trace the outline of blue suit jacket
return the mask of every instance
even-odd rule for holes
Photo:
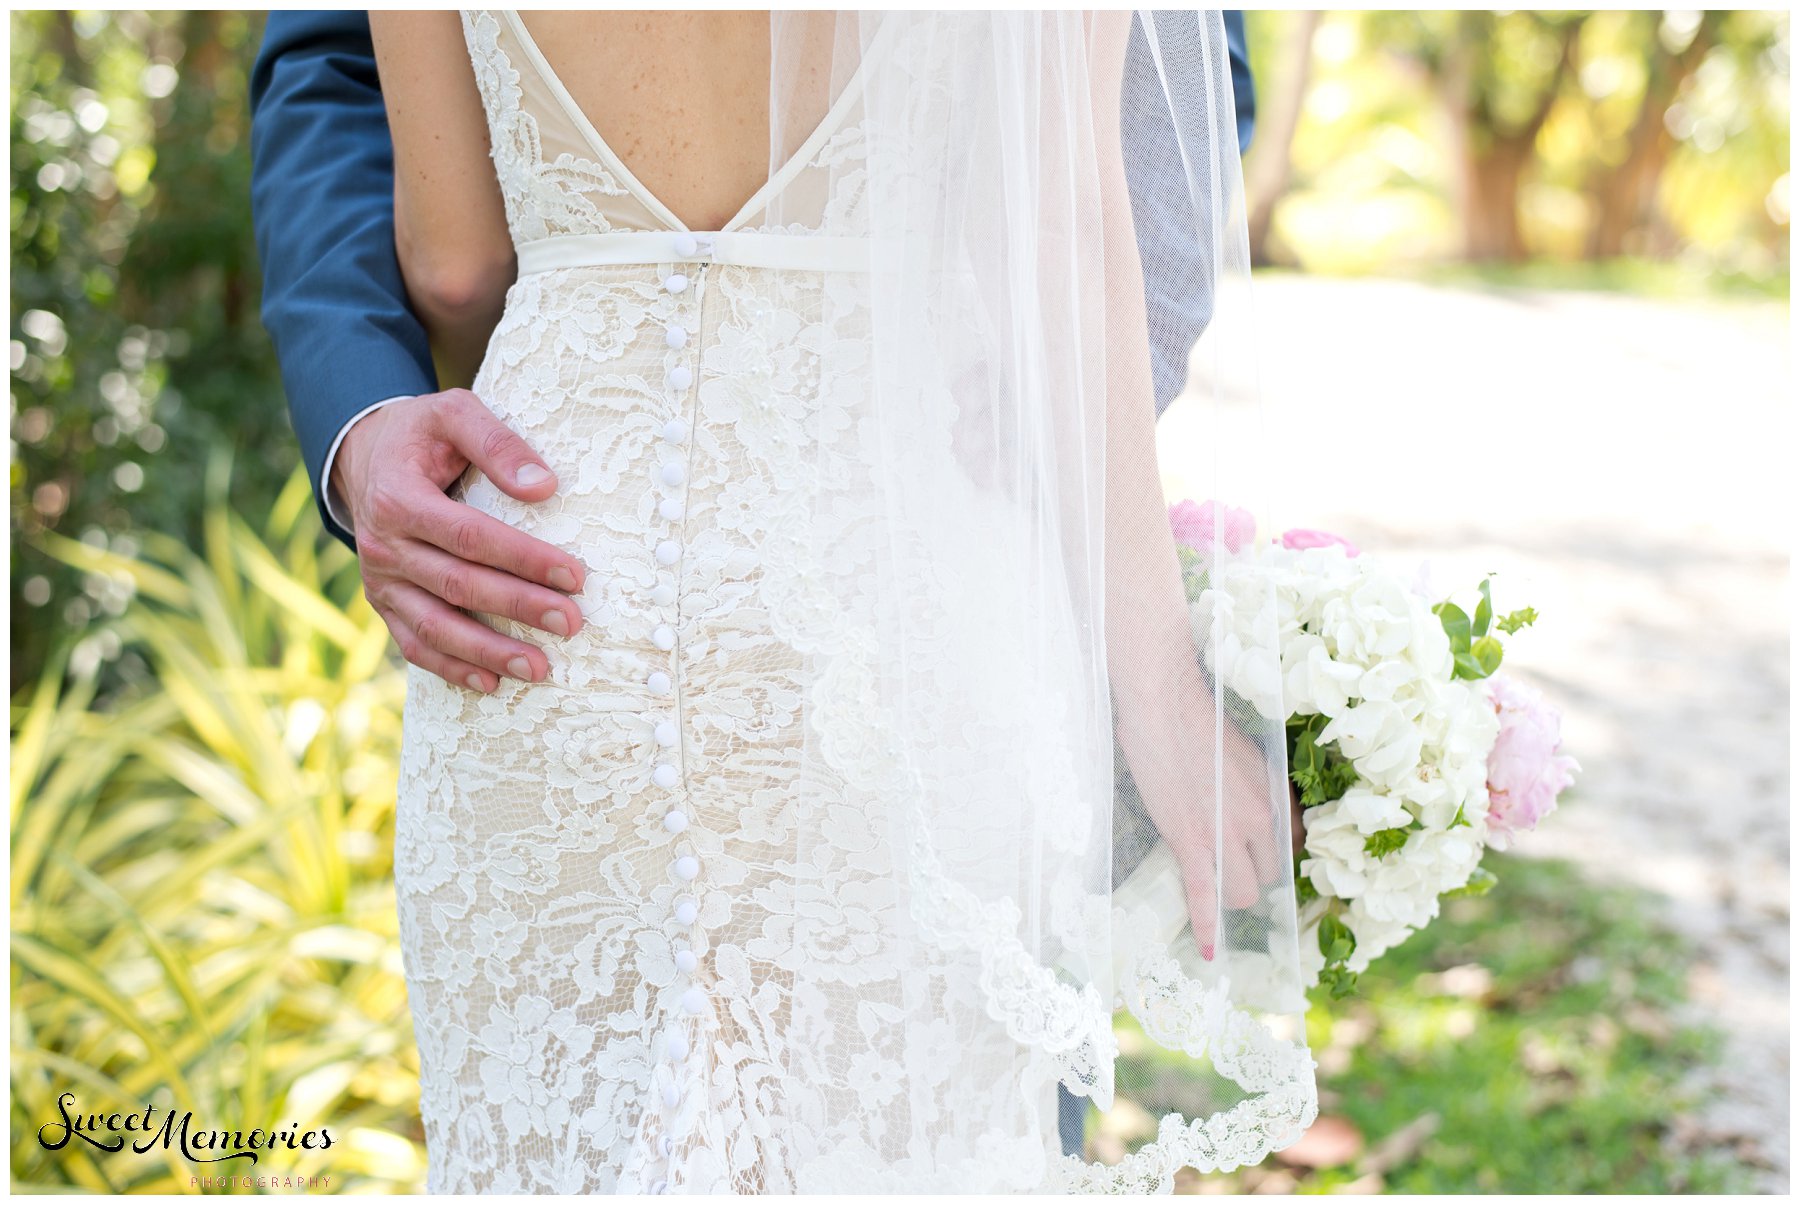
[[[366,15],[360,11],[270,11],[250,83],[253,221],[264,281],[262,317],[275,345],[293,422],[327,530],[354,547],[352,538],[324,509],[323,463],[340,430],[360,411],[383,398],[436,391],[427,335],[408,305],[394,247],[392,150]],[[1194,229],[1183,183],[1136,206],[1140,235],[1146,242],[1146,278],[1159,409],[1180,390],[1188,352],[1210,315],[1211,297],[1190,283],[1207,265],[1184,232]],[[1249,144],[1254,108],[1241,13],[1225,14],[1240,147]],[[1126,104],[1137,89],[1159,88],[1141,30],[1135,26],[1127,63]],[[1128,139],[1173,145],[1174,129],[1165,125],[1128,134]]]

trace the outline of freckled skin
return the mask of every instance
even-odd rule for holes
[[[767,11],[616,12],[545,11],[520,14],[549,62],[602,137],[650,193],[662,200],[690,229],[716,229],[728,222],[770,176],[770,17]],[[807,21],[811,35],[783,65],[784,73],[804,60],[794,134],[784,136],[784,151],[791,151],[823,114],[830,42],[827,18]]]

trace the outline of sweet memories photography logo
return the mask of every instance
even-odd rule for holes
[[[203,1128],[196,1123],[192,1111],[163,1110],[148,1104],[140,1112],[83,1113],[73,1092],[64,1092],[57,1098],[58,1117],[38,1128],[38,1141],[46,1150],[61,1151],[76,1138],[104,1152],[117,1153],[129,1147],[136,1154],[148,1154],[159,1146],[164,1150],[178,1150],[184,1158],[196,1163],[222,1163],[233,1160],[246,1160],[242,1166],[256,1165],[262,1154],[278,1151],[324,1151],[335,1141],[327,1129],[301,1130],[296,1122],[284,1128],[223,1129]]]

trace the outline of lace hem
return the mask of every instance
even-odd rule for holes
[[[1209,987],[1184,973],[1175,959],[1153,947],[1138,950],[1120,995],[1151,1041],[1197,1059],[1209,1057],[1219,1073],[1252,1095],[1225,1111],[1191,1121],[1174,1112],[1161,1118],[1156,1139],[1113,1165],[1070,1155],[1053,1167],[1048,1187],[1065,1192],[1171,1193],[1176,1172],[1184,1167],[1214,1173],[1254,1164],[1297,1140],[1317,1117],[1316,1063],[1303,1043],[1284,1040],[1231,1000],[1229,977]],[[1091,1097],[1103,1110],[1112,1104],[1111,1064],[1119,1052],[1111,1016],[1091,982],[1078,989],[1032,958],[1017,936],[1018,909],[1008,901],[985,904],[946,876],[923,834],[914,840],[914,918],[945,949],[975,949],[981,960],[980,984],[991,1016],[1004,1024],[1010,1037],[1057,1057],[1062,1084],[1078,1097]]]

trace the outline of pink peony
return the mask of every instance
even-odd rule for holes
[[[1236,553],[1249,544],[1255,537],[1255,519],[1251,511],[1222,505],[1212,500],[1201,503],[1183,499],[1169,508],[1169,517],[1176,541],[1197,551],[1204,552],[1212,548],[1216,538],[1228,552]]]
[[[1283,546],[1291,550],[1300,550],[1325,547],[1340,546],[1345,549],[1347,557],[1355,557],[1359,555],[1359,550],[1352,542],[1335,534],[1314,529],[1295,528],[1285,532],[1279,539]]]
[[[1573,757],[1561,753],[1560,713],[1529,685],[1498,676],[1489,680],[1489,694],[1499,718],[1500,728],[1488,760],[1489,814],[1489,844],[1498,849],[1508,848],[1512,834],[1533,829],[1541,819],[1555,809],[1559,793],[1571,784],[1578,764]]]

